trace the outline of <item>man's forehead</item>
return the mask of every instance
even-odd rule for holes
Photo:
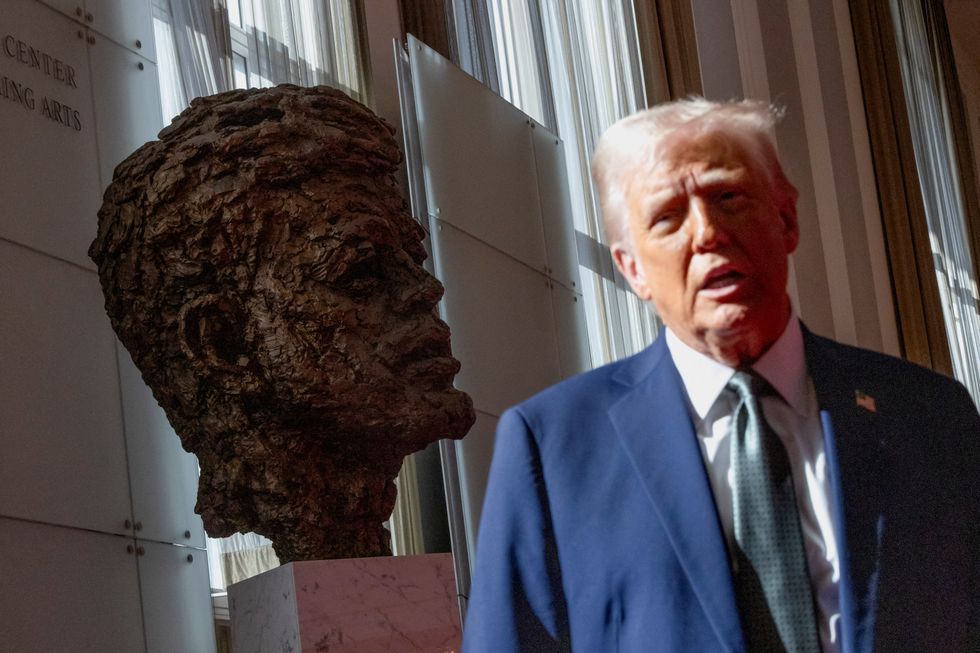
[[[740,145],[729,138],[689,138],[663,140],[653,147],[633,171],[627,184],[635,189],[641,189],[648,199],[675,194],[690,185],[705,187],[728,183],[744,182],[753,179],[753,168],[751,160]]]
[[[680,171],[714,171],[718,174],[724,174],[725,170],[736,170],[750,168],[751,159],[744,145],[735,137],[716,130],[707,132],[690,129],[681,129],[663,138],[653,146],[650,158],[653,173],[668,174]]]

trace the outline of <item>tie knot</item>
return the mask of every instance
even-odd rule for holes
[[[741,401],[752,397],[759,398],[773,392],[772,388],[766,380],[760,375],[750,368],[743,368],[735,371],[726,386],[730,390],[736,393]]]

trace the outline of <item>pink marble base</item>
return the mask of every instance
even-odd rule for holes
[[[264,651],[294,651],[306,653],[363,653],[402,652],[455,653],[460,650],[461,632],[453,564],[451,553],[418,556],[384,557],[292,563],[228,587],[234,653],[258,653]]]

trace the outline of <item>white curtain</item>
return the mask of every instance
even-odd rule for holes
[[[271,541],[256,533],[238,534],[224,538],[207,538],[207,546],[211,589],[213,593],[223,593],[228,586],[279,566],[279,561],[273,549]]]
[[[230,89],[232,76],[230,34],[225,0],[153,0],[154,30],[164,116],[167,121],[181,112],[193,98],[213,94]]]
[[[254,59],[255,76],[250,75],[250,84],[259,87],[291,82],[300,86],[327,85],[339,88],[363,103],[366,93],[360,30],[356,0],[244,0],[243,13],[244,28],[249,40],[250,59]]]
[[[929,32],[921,4],[916,0],[892,0],[891,5],[916,162],[930,237],[937,281],[955,377],[967,387],[976,403],[980,404],[980,300],[965,220],[965,210],[950,119],[950,113],[944,86],[940,81]]]
[[[633,4],[630,0],[453,0],[456,47],[462,67],[563,139],[574,224],[576,228],[584,298],[594,365],[599,365],[639,351],[655,338],[659,323],[647,306],[632,294],[623,278],[615,271],[605,240],[597,198],[592,185],[589,162],[597,139],[612,122],[646,106]],[[460,21],[462,15],[477,19]]]

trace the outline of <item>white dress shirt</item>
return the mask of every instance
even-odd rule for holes
[[[762,397],[762,405],[767,421],[785,445],[791,467],[810,577],[818,611],[819,633],[824,653],[837,653],[839,646],[837,627],[839,616],[838,598],[839,560],[823,435],[814,388],[806,369],[802,333],[798,320],[792,315],[783,333],[752,367],[779,393],[780,397]],[[734,370],[688,347],[667,328],[666,343],[686,390],[690,410],[728,547],[732,551],[732,476],[730,468],[729,426],[737,401],[734,394],[723,391]]]

